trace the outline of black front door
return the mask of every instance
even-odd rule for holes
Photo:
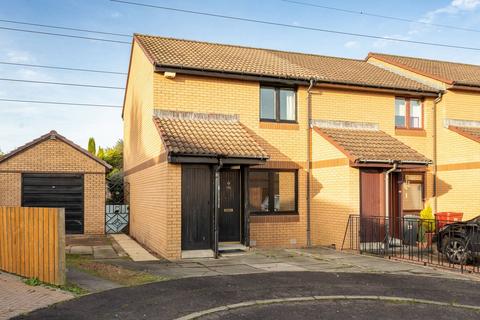
[[[225,170],[220,173],[220,199],[219,222],[219,242],[240,242],[240,228],[241,223],[240,196],[241,192],[240,183],[240,170]]]
[[[212,171],[209,165],[182,165],[182,250],[210,249],[212,246],[212,207],[213,202],[212,195]]]

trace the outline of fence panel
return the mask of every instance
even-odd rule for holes
[[[61,285],[65,284],[65,220],[64,209],[50,208],[0,207],[0,269],[5,271],[29,278],[36,278],[44,282],[57,285]]]

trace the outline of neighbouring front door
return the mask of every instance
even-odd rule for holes
[[[380,242],[384,240],[385,236],[385,195],[384,174],[382,170],[372,169],[363,169],[360,171],[361,181],[361,197],[360,220],[360,234],[361,242]]]
[[[241,224],[240,196],[241,192],[240,183],[240,170],[226,170],[220,172],[220,199],[219,222],[219,242],[240,242],[241,236],[240,228]]]
[[[182,165],[182,250],[189,250],[208,249],[212,248],[212,220],[213,205],[212,192],[212,171],[209,165]]]

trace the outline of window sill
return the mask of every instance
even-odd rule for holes
[[[290,130],[299,130],[299,124],[296,122],[285,122],[267,121],[261,120],[260,123],[260,129],[271,129]]]
[[[425,137],[427,136],[426,131],[422,128],[395,128],[395,133],[396,135],[405,136],[412,136]]]
[[[268,215],[258,214],[252,214],[250,217],[250,223],[280,223],[299,222],[300,220],[298,213],[290,213],[292,214],[286,213],[288,214],[272,214]]]

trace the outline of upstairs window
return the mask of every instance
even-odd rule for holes
[[[416,129],[423,129],[423,106],[421,100],[417,99],[401,98],[395,98],[395,125],[397,128]]]
[[[276,87],[262,86],[260,89],[260,120],[266,121],[287,122],[296,122],[297,118],[296,101],[296,91],[292,88],[284,88]]]

